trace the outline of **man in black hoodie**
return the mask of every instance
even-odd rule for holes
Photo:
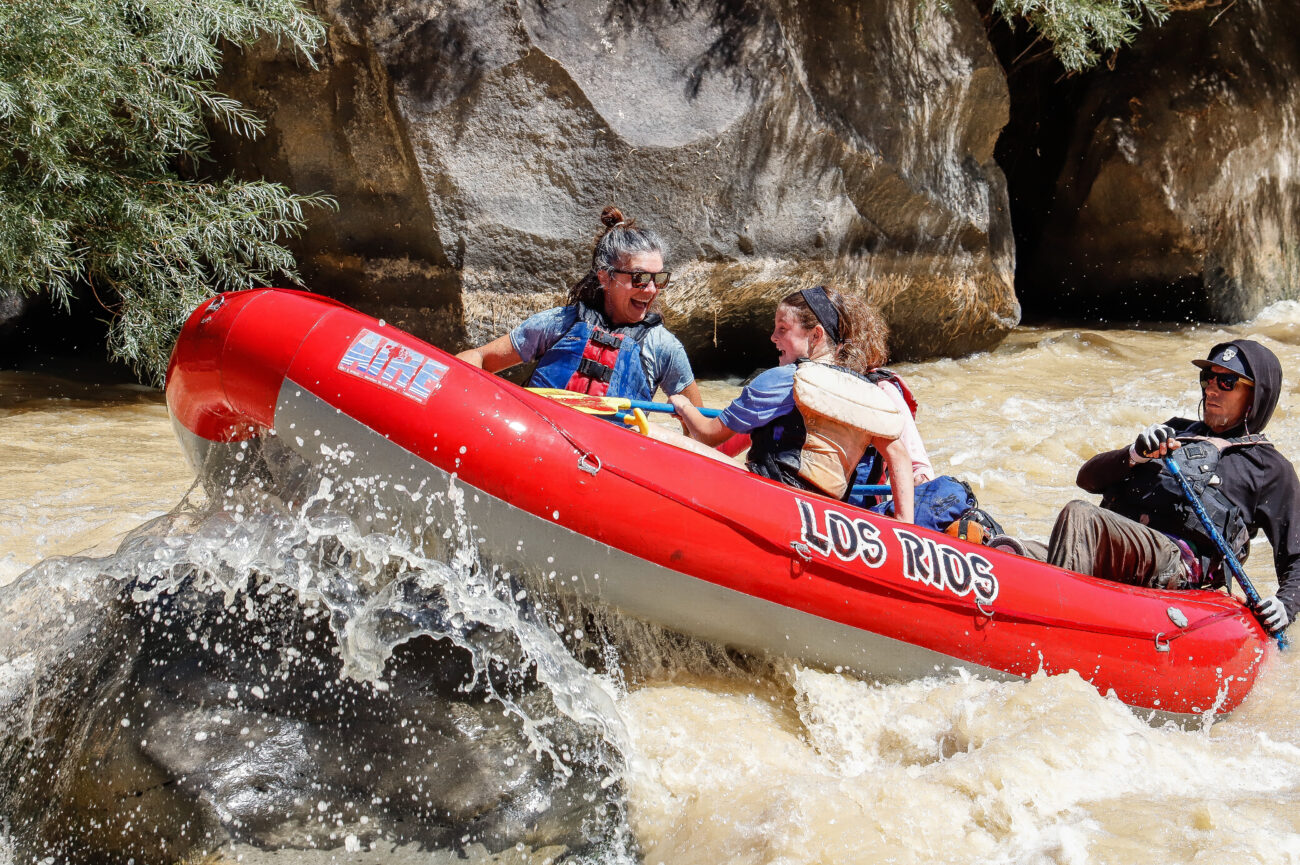
[[[1059,515],[1049,545],[1048,562],[1068,569],[1126,583],[1163,588],[1221,587],[1230,580],[1221,554],[1160,458],[1172,456],[1196,489],[1209,516],[1240,561],[1249,553],[1249,540],[1261,529],[1271,544],[1279,587],[1275,597],[1264,599],[1254,612],[1268,630],[1275,633],[1286,627],[1300,611],[1300,482],[1291,463],[1262,435],[1280,397],[1282,374],[1277,356],[1256,341],[1241,339],[1215,345],[1207,359],[1192,362],[1201,369],[1201,421],[1176,418],[1146,428],[1131,446],[1099,454],[1082,465],[1076,483],[1087,492],[1103,494],[1101,508],[1082,501],[1071,501]]]

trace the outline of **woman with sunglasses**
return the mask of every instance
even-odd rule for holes
[[[557,388],[601,396],[651,400],[657,387],[669,396],[680,394],[695,406],[703,403],[682,343],[664,328],[660,316],[650,311],[660,291],[667,286],[671,274],[664,269],[663,243],[653,231],[639,227],[616,207],[607,206],[601,214],[602,229],[593,249],[591,270],[569,290],[567,305],[536,313],[510,332],[485,345],[459,353],[458,358],[493,373],[522,362],[538,362],[526,384],[531,387]]]
[[[1068,569],[1126,583],[1169,589],[1222,587],[1226,584],[1225,557],[1187,500],[1179,482],[1161,463],[1167,455],[1177,462],[1232,555],[1244,561],[1253,535],[1263,530],[1272,548],[1279,587],[1276,597],[1265,599],[1254,612],[1269,631],[1280,631],[1300,612],[1300,482],[1292,465],[1262,433],[1273,414],[1282,390],[1282,369],[1276,356],[1262,344],[1246,338],[1214,345],[1206,359],[1192,361],[1200,368],[1201,420],[1175,418],[1143,429],[1133,444],[1094,456],[1080,468],[1076,483],[1087,492],[1102,494],[1101,507],[1082,501],[1069,502],[1057,518],[1048,549],[1048,562]]]
[[[910,411],[901,395],[885,394],[894,384],[880,385],[868,376],[883,359],[887,330],[882,319],[861,300],[819,287],[791,293],[778,303],[771,340],[777,347],[782,365],[757,375],[718,417],[706,418],[681,396],[669,398],[692,438],[715,447],[738,433],[749,433],[751,442],[746,466],[755,473],[800,489],[815,491],[838,499],[845,495],[858,463],[877,454],[887,465],[898,520],[913,522],[914,461],[902,436],[908,425],[915,434]]]

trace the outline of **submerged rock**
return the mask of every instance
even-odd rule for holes
[[[993,344],[1020,319],[1013,288],[1013,250],[1004,180],[992,151],[1009,109],[1005,80],[974,7],[956,3],[950,13],[922,9],[911,0],[841,0],[596,3],[591,0],[419,3],[408,0],[316,1],[315,9],[331,25],[328,48],[314,71],[272,51],[229,57],[222,86],[269,120],[269,135],[227,157],[242,169],[338,197],[337,214],[316,216],[300,245],[307,284],[450,348],[482,342],[551,304],[586,270],[600,209],[612,202],[665,236],[675,280],[663,298],[667,312],[699,363],[744,369],[770,359],[771,302],[794,289],[827,281],[879,303],[894,329],[896,353],[913,356],[963,352]]]
[[[514,844],[572,850],[620,844],[620,795],[606,742],[559,715],[512,635],[451,615],[437,585],[453,572],[380,564],[381,576],[363,561],[366,554],[331,534],[312,543],[262,515],[243,524],[217,512],[189,529],[164,521],[138,534],[109,559],[52,559],[0,590],[0,812],[20,860],[169,863],[234,842],[266,848],[384,849],[398,844],[457,851],[471,844],[495,851]],[[351,640],[381,645],[382,677],[365,682],[344,674]],[[310,564],[311,577],[275,566],[275,556]]]

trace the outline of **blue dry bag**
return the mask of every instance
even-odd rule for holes
[[[916,486],[914,492],[915,525],[942,532],[965,513],[978,507],[978,502],[969,485],[955,477],[944,475]],[[892,499],[868,508],[873,512],[892,517],[894,512]]]

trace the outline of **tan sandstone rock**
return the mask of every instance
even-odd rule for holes
[[[410,0],[316,1],[331,30],[319,71],[293,64],[271,51],[229,59],[223,86],[269,120],[269,135],[229,157],[244,170],[338,197],[339,212],[317,217],[299,247],[308,284],[452,348],[486,340],[557,300],[586,269],[601,207],[613,202],[665,237],[675,281],[663,297],[665,311],[699,364],[742,369],[770,360],[771,300],[799,286],[828,282],[878,302],[894,329],[896,354],[910,357],[964,352],[995,343],[1019,318],[1006,190],[992,150],[1009,110],[1005,80],[973,6],[922,14],[911,0],[706,2],[557,0],[414,2]]]

